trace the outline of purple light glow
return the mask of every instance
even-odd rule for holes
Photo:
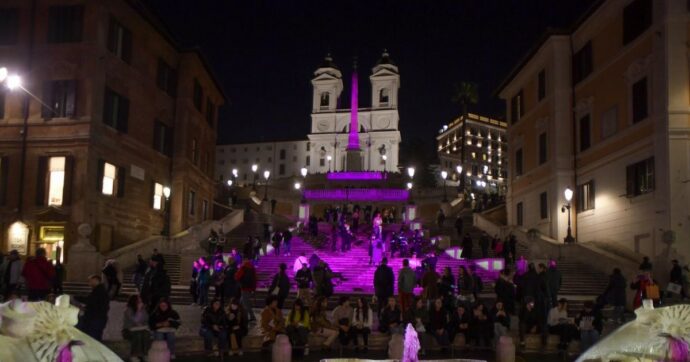
[[[383,172],[371,171],[362,171],[360,172],[330,172],[326,175],[328,180],[346,180],[350,181],[355,180],[384,180],[386,177]]]
[[[399,202],[408,200],[409,194],[408,190],[402,189],[327,189],[323,190],[305,190],[305,197],[309,200],[327,200],[340,201],[344,200],[355,201],[394,201]]]
[[[348,144],[347,150],[360,150],[359,138],[358,113],[358,77],[356,68],[354,68],[352,75],[351,105],[351,117]]]

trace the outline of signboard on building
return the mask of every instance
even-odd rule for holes
[[[144,181],[145,179],[145,171],[144,169],[134,165],[131,165],[130,171],[130,175],[134,178]]]
[[[28,226],[20,221],[17,221],[11,225],[8,231],[8,251],[17,250],[20,255],[27,255],[27,249],[29,233],[29,229]]]

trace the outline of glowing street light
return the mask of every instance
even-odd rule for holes
[[[270,176],[270,172],[269,170],[265,170],[263,174],[263,175],[265,179],[265,192],[263,200],[266,201],[268,200],[267,195],[267,188]]]
[[[234,178],[238,178],[238,169],[234,168],[233,170],[232,168],[232,174]]]
[[[15,90],[16,88],[20,88],[22,85],[22,81],[20,76],[16,75],[6,76],[6,86],[11,90]]]
[[[562,206],[561,211],[564,214],[567,210],[568,220],[567,235],[564,239],[564,243],[571,243],[576,242],[572,234],[571,225],[571,202],[574,192],[569,186],[564,191],[564,196],[566,200],[566,204]]]
[[[4,81],[7,77],[8,76],[8,72],[7,68],[3,67],[0,67],[0,83]]]
[[[461,175],[462,173],[463,167],[461,165],[457,165],[459,166],[456,166],[456,170],[458,175]]]
[[[446,184],[446,182],[448,174],[447,171],[443,170],[441,173],[441,176],[444,182],[444,195],[443,202],[448,202]]]
[[[251,167],[252,173],[253,171],[253,183],[252,187],[253,191],[256,191],[256,187],[257,175],[258,166],[257,164],[253,164]]]
[[[330,173],[331,169],[331,165],[332,157],[331,155],[327,155],[328,166],[328,170]]]
[[[233,181],[234,180],[231,179],[227,180],[227,185],[231,187],[232,187],[233,183]]]
[[[411,179],[414,178],[415,172],[416,171],[414,167],[408,167],[407,170],[408,175]]]
[[[163,231],[163,235],[167,237],[171,236],[170,235],[170,204],[171,188],[167,186],[166,185],[163,189],[163,195],[165,199],[165,217]]]
[[[308,173],[308,169],[306,167],[302,167],[304,168],[301,168],[300,172],[302,176],[302,177],[306,177]]]
[[[295,182],[294,185],[295,190],[300,190],[301,188],[301,183],[299,182]]]
[[[413,183],[411,182],[407,182],[407,189],[410,190],[413,188]]]

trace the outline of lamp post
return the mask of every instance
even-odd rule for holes
[[[408,190],[410,190],[409,193],[409,203],[410,205],[414,204],[414,202],[412,196],[412,190],[411,192],[412,187],[412,183],[414,180],[414,176],[416,171],[414,167],[408,167],[407,169],[407,173],[410,179],[410,182],[408,182]]]
[[[566,200],[566,204],[562,206],[561,210],[563,214],[567,211],[567,218],[568,224],[567,231],[567,235],[564,239],[564,243],[571,243],[576,242],[572,234],[571,225],[571,202],[573,195],[573,190],[567,187],[564,192],[564,196]]]
[[[387,156],[388,155],[384,154],[381,156],[383,161],[384,161],[384,172],[387,171]]]
[[[263,174],[263,175],[265,179],[265,191],[263,201],[268,201],[267,194],[267,189],[270,175],[270,171],[266,170],[265,170]]]
[[[306,167],[302,167],[300,171],[301,174],[303,179],[303,182],[306,186],[306,177],[308,173],[308,169]],[[302,204],[306,204],[306,200],[305,196],[304,191],[302,191],[301,202]],[[297,182],[296,185],[298,184]]]
[[[327,155],[328,167],[328,172],[331,172],[331,165],[332,157],[331,155]]]
[[[165,199],[165,217],[164,224],[163,233],[165,237],[169,237],[170,235],[170,199],[171,191],[170,187],[164,187],[163,190],[163,195]]]
[[[253,164],[251,167],[251,169],[253,173],[253,185],[252,187],[253,191],[256,191],[256,187],[257,175],[258,166],[257,164]]]
[[[234,168],[232,170],[232,176],[233,182],[235,182],[236,183],[238,179],[238,169]]]
[[[441,172],[441,176],[443,180],[444,184],[444,188],[443,186],[444,191],[444,195],[443,202],[448,202],[447,196],[446,183],[447,178],[448,174],[445,170]]]

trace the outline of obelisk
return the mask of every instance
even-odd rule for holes
[[[359,138],[358,107],[358,78],[356,61],[355,61],[352,74],[351,105],[350,126],[348,144],[346,151],[346,167],[347,171],[362,171],[362,151],[360,147]]]

